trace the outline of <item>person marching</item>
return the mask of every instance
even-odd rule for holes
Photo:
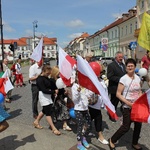
[[[67,95],[67,93],[64,87],[63,87],[59,89],[58,88],[58,93],[55,100],[54,104],[54,108],[56,109],[54,113],[54,117],[56,117],[56,119],[62,121],[63,123],[63,130],[69,131],[73,130],[69,127],[68,123],[67,123],[70,118],[69,113],[67,106],[67,102],[69,99]],[[53,68],[52,66],[51,77],[54,81],[55,84],[58,81],[56,80],[60,78],[59,75],[59,70],[58,66],[54,66]]]
[[[109,140],[109,146],[110,150],[115,150],[115,143],[126,133],[127,133],[130,128],[130,126],[132,122],[130,115],[131,115],[131,109],[134,102],[142,95],[141,86],[141,82],[139,76],[136,75],[135,72],[136,63],[134,59],[130,58],[126,60],[126,68],[127,74],[126,74],[122,77],[120,79],[118,86],[116,95],[123,103],[122,109],[123,121],[122,125],[120,127],[113,135]],[[136,150],[142,150],[141,146],[138,143],[139,138],[141,130],[142,124],[142,123],[134,121],[134,128],[132,142],[132,147]]]
[[[76,119],[77,125],[77,141],[78,141],[77,145],[77,149],[82,150],[88,150],[86,149],[90,147],[90,146],[86,139],[86,138],[91,130],[91,119],[88,109],[88,99],[86,95],[86,90],[88,90],[82,87],[78,84],[78,81],[75,82],[77,83],[73,83],[72,90],[72,100],[74,103],[74,107]],[[84,127],[86,121],[86,128],[85,132],[82,132],[82,131]]]
[[[36,81],[38,89],[39,89],[39,101],[41,105],[43,108],[41,112],[39,114],[35,120],[33,124],[35,128],[41,129],[43,128],[39,123],[43,116],[46,115],[46,119],[51,128],[53,133],[56,135],[60,135],[61,133],[55,126],[52,119],[53,110],[52,105],[53,107],[52,95],[54,95],[58,94],[58,90],[53,90],[57,88],[56,87],[53,81],[52,82],[50,78],[49,80],[49,78],[51,71],[51,67],[48,65],[44,65],[42,69],[42,73],[41,74],[37,79]]]
[[[123,61],[123,53],[119,51],[117,52],[116,52],[115,56],[115,60],[111,63],[108,65],[107,70],[107,77],[109,81],[108,84],[108,91],[110,95],[111,99],[110,99],[112,104],[114,105],[116,111],[117,109],[117,107],[120,100],[116,97],[116,93],[119,81],[122,76],[126,74],[125,66],[122,61]],[[112,119],[109,115],[109,119],[113,122],[116,122],[116,120]]]
[[[143,56],[141,60],[140,66],[141,68],[145,68],[147,71],[148,73],[150,64],[150,51],[147,50],[147,51],[146,55]],[[147,75],[143,77],[142,78],[142,86],[144,82],[145,80],[148,84],[150,88],[150,81],[149,74],[147,73]]]
[[[23,76],[21,70],[21,59],[19,58],[18,57],[17,62],[15,66],[16,72],[16,87],[20,86],[21,88],[23,84],[25,87],[25,83],[23,81]]]

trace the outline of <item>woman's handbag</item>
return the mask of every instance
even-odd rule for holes
[[[125,97],[126,98],[128,92],[131,85],[133,81],[133,78],[127,90]],[[123,108],[124,104],[123,102],[120,107],[120,111],[123,112]]]
[[[0,132],[1,132],[7,129],[9,126],[8,122],[5,120],[4,121],[0,123]]]

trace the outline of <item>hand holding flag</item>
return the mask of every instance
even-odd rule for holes
[[[60,76],[65,84],[68,86],[72,84],[72,81],[71,80],[74,75],[74,67],[76,63],[76,60],[71,57],[60,47],[59,48],[59,64]]]
[[[106,92],[104,88],[99,81],[96,75],[90,66],[82,57],[78,55],[77,58],[77,62],[78,78],[79,84],[84,87],[100,95],[101,95],[102,98],[108,112],[113,119],[118,119],[117,115],[116,114],[115,108],[114,107],[110,101],[110,100],[107,93]]]
[[[0,77],[0,92],[5,96],[6,95],[8,91],[12,90],[14,88],[11,82],[10,82],[8,70],[6,70],[2,77],[1,79]]]

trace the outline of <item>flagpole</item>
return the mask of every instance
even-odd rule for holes
[[[1,42],[2,56],[2,61],[4,58],[4,50],[3,37],[3,30],[2,17],[2,13],[1,0],[0,1],[0,20],[1,34]]]
[[[36,19],[33,23],[33,33],[34,45],[34,50],[36,46],[35,43],[35,28],[37,28],[39,26],[37,25],[38,21]]]

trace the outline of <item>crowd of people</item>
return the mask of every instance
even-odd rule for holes
[[[100,83],[110,96],[110,100],[114,107],[117,113],[118,103],[121,102],[121,112],[123,121],[118,130],[107,140],[103,134],[102,124],[103,118],[101,111],[101,109],[105,107],[101,96],[86,88],[81,86],[78,81],[78,75],[77,70],[74,82],[68,87],[65,86],[61,88],[58,88],[56,83],[59,78],[60,80],[60,74],[58,66],[43,65],[43,61],[35,62],[30,66],[29,73],[29,79],[31,84],[32,100],[32,110],[34,121],[33,126],[38,129],[44,129],[39,123],[45,114],[50,130],[56,135],[61,135],[61,131],[56,127],[55,123],[57,120],[62,121],[62,128],[66,131],[72,131],[71,127],[68,124],[71,118],[69,113],[69,109],[73,107],[75,115],[75,123],[77,127],[77,149],[81,150],[85,150],[90,147],[87,138],[92,131],[92,123],[94,120],[94,124],[97,135],[97,138],[100,143],[108,145],[110,150],[115,150],[115,144],[130,128],[131,123],[133,122],[130,117],[132,105],[142,94],[141,87],[141,78],[135,73],[136,63],[135,59],[129,58],[123,63],[124,56],[122,52],[116,52],[114,61],[107,66],[107,70],[103,73],[103,68],[99,61],[97,62],[101,68],[101,73],[97,77]],[[4,58],[2,68],[3,66],[3,71],[9,70],[9,78],[15,75],[15,81],[12,81],[16,87],[20,87],[24,85],[23,76],[21,70],[21,60],[17,59],[16,63],[10,70],[8,66],[8,60]],[[142,148],[138,142],[142,126],[142,123],[134,121],[134,129],[133,136],[131,144],[133,148],[137,150],[141,150]],[[148,71],[150,63],[149,51],[146,55],[141,61],[141,67],[145,67]],[[11,91],[9,91],[6,96],[5,101],[7,102],[11,102]],[[90,62],[92,55],[88,55],[84,58],[89,64]],[[38,108],[38,101],[43,109],[39,113]],[[109,119],[113,122],[117,122],[112,117],[108,114]],[[146,77],[146,81],[150,83],[148,75]],[[13,75],[11,72],[12,69]]]

